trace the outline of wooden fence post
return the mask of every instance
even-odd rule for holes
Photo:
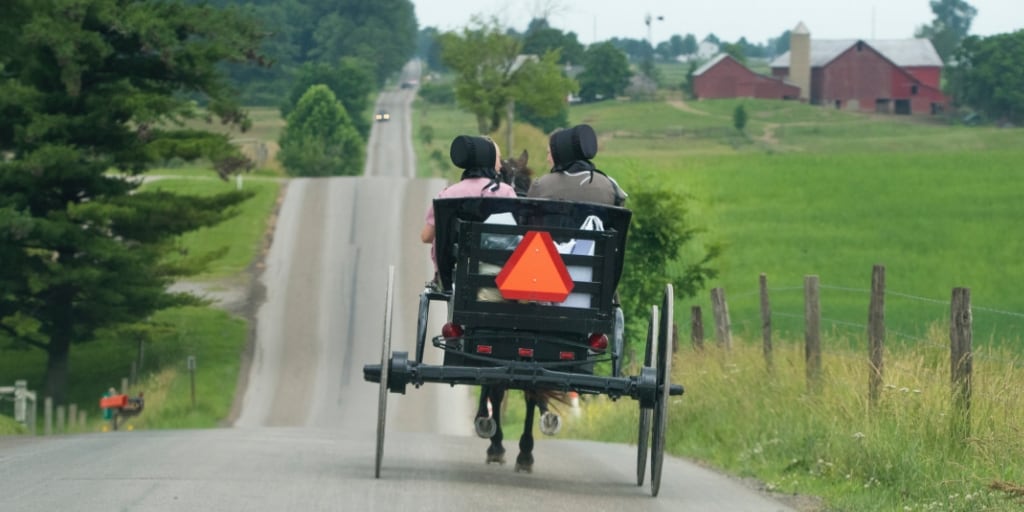
[[[972,389],[972,317],[969,288],[954,288],[952,293],[950,334],[951,346],[951,377],[953,405],[952,424],[954,433],[962,439],[969,437],[971,432],[970,406]]]
[[[73,404],[68,405],[67,427],[67,431],[72,431],[76,430],[77,424],[78,415],[78,411],[77,404]]]
[[[885,311],[884,307],[885,285],[885,267],[881,265],[874,265],[872,273],[872,279],[868,321],[869,355],[869,406],[875,406],[879,398],[884,375],[884,366],[883,355],[885,331]]]
[[[56,413],[56,432],[61,434],[66,433],[65,421],[65,417],[66,411],[64,404],[57,406],[55,411]]]
[[[703,350],[704,332],[702,317],[701,306],[691,306],[691,341],[694,348],[698,350]]]
[[[763,349],[766,366],[768,372],[773,372],[773,353],[771,329],[771,312],[767,284],[767,277],[765,273],[761,273],[759,277],[760,299],[760,308],[762,324]]]
[[[806,374],[809,391],[816,392],[819,384],[821,371],[820,323],[819,278],[815,275],[807,275],[805,279],[805,352]]]
[[[45,397],[44,402],[44,435],[48,436],[53,434],[53,401],[51,397]]]
[[[729,314],[724,289],[719,287],[711,290],[711,297],[716,327],[716,340],[719,346],[723,347],[729,351],[731,348],[731,334]]]

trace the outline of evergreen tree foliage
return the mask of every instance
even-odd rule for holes
[[[370,126],[369,111],[372,99],[371,94],[376,90],[375,69],[373,65],[358,57],[342,57],[336,66],[320,63],[306,63],[299,69],[290,93],[281,108],[282,116],[287,118],[302,97],[312,85],[325,84],[343,105],[353,124],[364,140],[369,136]]]
[[[164,307],[198,302],[193,296],[165,292],[175,277],[197,269],[195,259],[169,265],[164,259],[180,234],[224,220],[248,194],[232,193],[199,199],[158,192],[139,192],[133,175],[164,159],[205,157],[215,161],[225,175],[244,162],[223,136],[202,132],[173,130],[176,123],[199,116],[194,99],[205,102],[205,114],[230,124],[249,124],[217,67],[222,62],[258,61],[259,32],[252,21],[237,10],[140,0],[5,0],[0,26],[0,218],[0,346],[32,347],[47,351],[46,394],[63,403],[72,344],[90,342],[99,329],[140,320]]]
[[[292,176],[322,176],[361,175],[365,158],[364,142],[354,126],[342,103],[338,101],[329,87],[319,83],[309,88],[287,119],[287,124],[281,136],[278,158]]]

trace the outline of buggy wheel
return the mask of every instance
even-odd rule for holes
[[[418,313],[417,336],[417,341],[415,357],[415,361],[418,365],[423,363],[423,358],[427,328],[430,299],[425,290],[420,296],[420,300]]]
[[[387,286],[385,300],[385,311],[383,331],[383,338],[381,360],[380,386],[378,407],[375,473],[375,478],[380,478],[380,473],[383,453],[387,406],[388,384],[390,369],[391,356],[390,352],[393,305],[394,275],[394,266],[389,266]]]
[[[644,406],[642,400],[640,403],[638,438],[637,469],[637,486],[643,485],[645,474],[651,429],[652,408]],[[658,338],[659,323],[657,306],[651,306],[651,316],[649,322],[645,348],[644,363],[645,368],[651,368],[654,353],[653,344]]]
[[[663,464],[671,383],[671,363],[672,359],[671,336],[673,325],[674,292],[671,284],[667,284],[664,294],[658,332],[657,355],[658,362],[657,371],[657,381],[658,389],[654,412],[651,458],[651,486],[652,496],[657,496],[659,492]]]

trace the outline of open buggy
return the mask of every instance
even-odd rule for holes
[[[394,272],[389,272],[381,363],[364,365],[364,379],[380,383],[375,476],[380,477],[388,392],[404,394],[409,383],[417,387],[427,382],[473,385],[530,391],[557,391],[633,398],[639,402],[637,484],[642,486],[650,447],[652,495],[658,495],[664,450],[669,396],[683,394],[682,386],[670,383],[673,289],[667,284],[660,305],[651,307],[643,364],[638,375],[622,375],[623,347],[623,316],[616,297],[616,287],[623,269],[624,250],[631,211],[617,207],[540,199],[482,198],[434,199],[438,284],[427,286],[421,294],[415,354],[390,350]],[[430,344],[445,352],[442,366],[423,364],[429,306],[433,301],[447,302],[448,321]],[[610,368],[610,375],[595,375],[597,362],[608,362],[598,368]]]

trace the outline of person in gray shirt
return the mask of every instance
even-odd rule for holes
[[[532,197],[585,202],[618,206],[623,206],[628,196],[613,179],[596,168],[591,160],[597,153],[597,137],[592,127],[586,124],[581,124],[571,128],[556,131],[549,137],[548,158],[552,166],[551,172],[533,181],[526,197]]]

